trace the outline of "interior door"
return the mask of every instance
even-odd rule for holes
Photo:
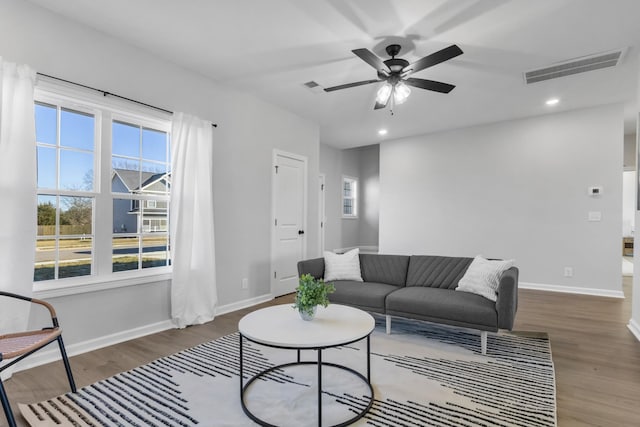
[[[304,259],[306,242],[305,217],[306,200],[305,195],[306,169],[306,158],[277,152],[274,158],[274,216],[273,220],[274,230],[274,244],[272,260],[272,292],[274,297],[294,292],[298,284],[297,262]]]

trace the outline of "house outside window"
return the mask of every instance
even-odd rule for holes
[[[35,290],[58,287],[58,279],[64,279],[59,286],[80,284],[106,280],[119,280],[116,272],[137,270],[137,275],[144,275],[151,270],[165,271],[153,267],[170,267],[169,245],[170,149],[169,120],[152,113],[146,114],[138,109],[114,108],[113,104],[102,104],[90,97],[73,97],[69,94],[41,89],[36,91],[35,117],[36,127],[38,202],[36,257],[34,268],[34,282],[43,282]]]
[[[343,218],[357,218],[357,207],[357,193],[358,183],[356,178],[344,176],[343,179],[342,208],[342,212]]]
[[[112,172],[111,185],[114,196],[113,203],[113,272],[169,265],[168,246],[168,207],[170,188],[170,153],[169,136],[167,132],[135,123],[115,120],[112,124]]]

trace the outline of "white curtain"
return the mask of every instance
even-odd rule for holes
[[[34,104],[35,71],[25,65],[17,65],[0,59],[0,210],[0,290],[31,296],[32,292],[35,250],[36,228],[36,189],[37,185]],[[29,304],[20,303],[16,300],[0,297],[0,334],[10,331],[16,332],[26,330],[29,314]]]
[[[173,322],[179,329],[194,324],[200,324],[214,319],[217,302],[217,292],[215,274],[214,227],[213,206],[212,170],[213,136],[212,123],[183,113],[174,113],[172,125],[172,168],[170,214],[170,233],[173,270],[171,292],[171,306]]]

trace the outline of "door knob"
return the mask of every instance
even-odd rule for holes
[[[299,230],[298,233],[299,235],[303,235],[304,234],[304,230]]]

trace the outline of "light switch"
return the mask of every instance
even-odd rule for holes
[[[599,211],[592,211],[588,212],[588,221],[597,222],[597,221],[601,221],[601,212]]]

